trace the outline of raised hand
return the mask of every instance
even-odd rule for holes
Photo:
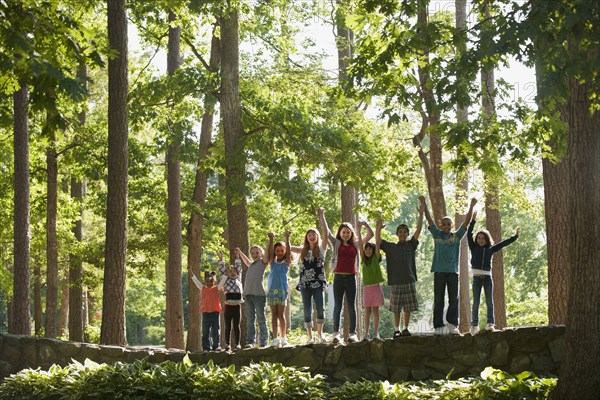
[[[274,234],[271,230],[268,234],[268,238],[271,240],[275,239],[274,238]]]
[[[290,237],[291,233],[291,231],[290,230],[286,230],[284,233],[284,236],[286,239]]]
[[[517,227],[516,232],[516,236],[519,237],[521,232],[521,228],[519,227]]]
[[[379,218],[378,220],[377,218],[376,225],[376,229],[379,229],[380,230],[386,226],[386,224],[383,224],[383,222],[381,218]]]

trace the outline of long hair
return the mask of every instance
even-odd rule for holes
[[[481,229],[476,233],[475,237],[475,241],[477,240],[477,236],[480,234],[483,234],[485,238],[486,242],[486,245],[483,247],[490,247],[494,245],[494,241],[490,233],[487,229]]]
[[[316,229],[312,228],[308,229],[305,235],[303,246],[300,256],[302,262],[303,261],[308,257],[308,252],[310,249],[310,244],[308,241],[307,237],[309,233],[313,233],[315,234],[317,238],[316,244],[316,248],[317,252],[321,246],[321,238],[319,233]]]
[[[277,257],[275,255],[275,250],[276,248],[281,246],[282,247],[288,251],[285,242],[281,241],[279,241],[275,243],[273,249],[273,258],[276,262],[277,261]],[[290,260],[293,260],[292,254],[290,252]],[[282,260],[282,261],[286,259],[285,254],[284,257]],[[278,262],[280,262],[279,260]]]
[[[348,228],[351,232],[351,236],[349,240],[349,243],[353,243],[356,239],[354,238],[356,237],[354,229],[350,223],[346,222],[342,222],[339,227],[337,232],[336,237],[340,242],[344,243],[340,233],[343,228]]]
[[[371,248],[372,250],[372,255],[371,257],[367,256],[366,255],[366,251],[363,260],[364,263],[367,263],[371,258],[372,257],[375,256],[376,247],[374,243],[370,242],[366,242],[364,246],[365,251],[367,247]]]

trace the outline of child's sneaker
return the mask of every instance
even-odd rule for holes
[[[272,341],[272,342],[271,346],[274,347],[278,347],[280,346],[280,342],[278,338],[274,338]]]
[[[402,332],[400,331],[395,331],[393,335],[393,339],[397,339],[401,337],[402,337]]]
[[[412,336],[412,335],[409,331],[408,329],[404,329],[402,332],[402,336]]]
[[[335,344],[339,343],[340,341],[340,336],[339,332],[334,332],[332,335],[332,343]]]
[[[479,326],[471,326],[470,328],[470,332],[472,336],[473,336],[479,333],[480,329]]]
[[[322,344],[326,343],[326,339],[324,337],[320,336],[319,338],[318,336],[318,342]]]
[[[313,338],[311,338],[307,340],[306,344],[309,345],[310,345],[315,343],[315,339]]]
[[[434,330],[434,335],[445,335],[446,333],[446,329],[443,325],[442,327],[436,327]]]
[[[221,352],[222,350],[223,349],[219,346],[218,346],[212,350],[216,352]]]
[[[285,337],[284,336],[281,340],[281,345],[282,347],[288,345],[287,338]]]
[[[244,348],[246,349],[250,349],[254,347],[255,345],[251,343],[247,343],[249,344],[246,344]]]
[[[368,341],[370,338],[369,333],[365,333],[362,340],[364,341]]]
[[[359,341],[357,336],[356,333],[353,333],[349,335],[348,340],[349,343],[355,343]]]
[[[448,324],[448,326],[449,334],[454,335],[459,335],[460,333],[457,326],[456,326],[452,324]]]
[[[498,331],[493,323],[488,323],[486,327],[486,330],[489,331],[494,332]]]
[[[380,335],[378,332],[373,335],[373,339],[381,339]]]

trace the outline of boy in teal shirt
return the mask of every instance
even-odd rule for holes
[[[445,334],[443,316],[446,287],[448,291],[448,308],[446,314],[446,319],[449,324],[448,328],[451,334],[458,334],[458,267],[460,251],[460,242],[463,237],[472,218],[474,207],[477,201],[474,197],[471,201],[469,210],[463,222],[457,231],[452,231],[453,221],[451,217],[446,216],[441,219],[439,229],[432,219],[425,201],[425,197],[421,195],[420,200],[423,207],[430,231],[434,240],[434,255],[431,270],[434,274],[434,302],[433,319],[435,334]]]

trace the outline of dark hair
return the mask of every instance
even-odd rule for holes
[[[215,277],[216,276],[216,272],[214,271],[205,271],[204,274],[204,278],[206,282],[208,280]]]
[[[351,232],[352,234],[349,243],[353,243],[355,240],[355,233],[354,229],[350,223],[346,222],[342,222],[339,227],[336,235],[336,239],[337,239],[343,243],[344,243],[343,239],[341,237],[341,230],[344,228],[348,228]]]
[[[372,248],[373,252],[373,255],[375,255],[376,248],[375,244],[371,242],[366,242],[364,246],[364,250],[363,251],[368,247]],[[370,260],[371,257],[368,256],[367,257],[365,253],[364,258],[365,261]]]
[[[301,252],[301,256],[300,254],[301,261],[304,261],[308,256],[308,251],[310,248],[310,243],[308,242],[307,235],[310,233],[315,233],[317,237],[317,250],[321,245],[321,239],[320,234],[317,230],[313,228],[309,228],[306,233],[305,236],[303,246]]]
[[[274,260],[278,260],[277,259],[275,255],[275,249],[278,247],[282,247],[287,250],[286,251],[286,252],[288,251],[287,247],[285,243],[281,241],[279,241],[275,243],[273,249],[273,255],[272,255]],[[290,255],[290,260],[292,257],[290,253]]]
[[[409,232],[409,230],[408,225],[404,224],[399,224],[401,225],[398,225],[396,230],[396,234],[398,234],[398,231],[401,229],[406,229],[407,232]]]
[[[477,236],[480,234],[481,234],[485,237],[486,243],[487,244],[483,247],[490,247],[494,245],[494,241],[490,233],[487,229],[482,229],[478,231],[475,236],[475,241],[477,240]]]

